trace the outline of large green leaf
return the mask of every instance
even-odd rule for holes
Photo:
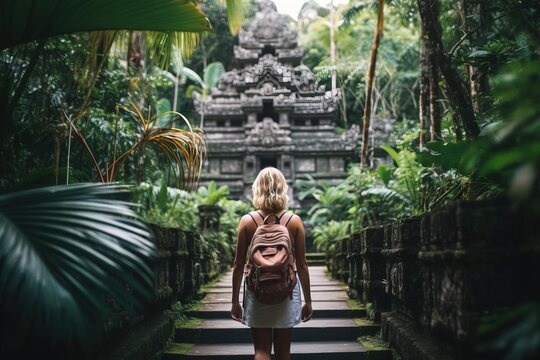
[[[398,167],[400,163],[400,157],[397,151],[392,148],[391,146],[385,145],[381,145],[381,149],[385,150],[392,158],[396,163]]]
[[[130,204],[118,197],[128,189],[118,185],[85,183],[67,186],[44,187],[0,196],[0,312],[4,323],[15,327],[10,336],[18,335],[25,341],[38,337],[49,339],[50,343],[67,342],[74,344],[88,345],[97,339],[104,326],[104,321],[113,315],[113,303],[131,312],[141,305],[141,298],[150,299],[154,275],[148,264],[154,252],[154,246],[150,239],[150,234],[142,223],[136,220]]]
[[[207,89],[207,85],[195,71],[189,68],[185,67],[184,66],[179,74],[180,75],[192,81],[197,83],[203,89]]]
[[[199,32],[211,30],[211,26],[207,18],[191,1],[184,0],[40,0],[1,0],[0,5],[0,50],[37,39],[63,34],[101,30],[147,30],[165,32],[173,31],[178,32]]]
[[[214,62],[210,64],[209,64],[205,70],[204,73],[204,82],[206,83],[206,87],[210,89],[217,87],[220,78],[225,71],[223,64],[220,62]]]

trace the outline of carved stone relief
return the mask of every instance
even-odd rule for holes
[[[221,162],[221,173],[226,174],[241,174],[243,169],[243,164],[241,159],[222,159]]]
[[[295,170],[300,173],[312,172],[316,172],[316,168],[315,159],[313,158],[296,158],[295,163]]]

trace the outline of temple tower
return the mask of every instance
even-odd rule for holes
[[[241,68],[224,73],[216,89],[206,98],[196,97],[195,104],[204,122],[204,129],[208,138],[208,158],[203,168],[202,183],[214,180],[220,185],[227,184],[233,197],[248,199],[251,195],[251,184],[260,170],[267,166],[274,166],[281,170],[289,182],[291,206],[300,205],[294,195],[293,182],[307,174],[319,180],[335,184],[346,176],[346,166],[353,159],[358,137],[358,127],[340,135],[336,134],[335,123],[339,93],[332,93],[318,84],[312,71],[301,63],[303,49],[297,45],[297,35],[277,11],[272,1],[260,0],[258,4],[259,9],[254,18],[249,21],[249,28],[239,33],[239,45],[234,47],[234,55]]]

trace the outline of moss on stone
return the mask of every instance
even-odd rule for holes
[[[197,301],[190,303],[185,306],[184,310],[189,311],[201,311],[204,307],[204,303],[203,303],[200,301]]]
[[[366,310],[368,318],[372,319],[376,319],[377,313],[377,308],[375,303],[367,303],[366,306]]]
[[[221,278],[224,274],[225,273],[223,273],[216,276],[211,280],[201,286],[201,292],[204,293],[205,293],[215,285]]]
[[[186,328],[193,329],[198,328],[202,325],[203,321],[202,319],[185,317],[187,318],[177,319],[175,323],[176,328]]]
[[[372,320],[365,318],[355,318],[354,320],[357,325],[360,326],[369,326],[376,325]]]
[[[195,344],[185,343],[175,343],[165,352],[169,354],[182,355],[186,355],[191,349],[194,345]]]
[[[350,309],[355,310],[361,310],[365,308],[364,305],[356,300],[352,299],[348,299],[347,302]]]
[[[357,339],[358,342],[368,351],[378,351],[389,350],[389,348],[379,337],[375,336],[362,336]]]

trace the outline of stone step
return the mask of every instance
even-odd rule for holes
[[[302,323],[293,330],[292,352],[294,360],[342,360],[355,359],[378,360],[392,360],[392,354],[386,347],[373,345],[376,341],[359,342],[359,339],[379,339],[380,325],[365,319],[366,309],[360,304],[351,302],[347,295],[347,288],[343,283],[330,279],[326,271],[326,266],[310,266],[310,279],[314,313],[311,321]],[[250,329],[242,324],[230,319],[232,273],[228,272],[211,286],[206,288],[206,294],[202,301],[185,310],[184,314],[193,318],[187,320],[184,327],[177,327],[173,347],[164,353],[163,359],[239,359],[253,359],[254,352]]]
[[[341,284],[336,282],[329,282],[326,280],[321,280],[319,281],[311,279],[310,286],[311,284],[311,288],[316,287],[332,287],[336,286],[343,287],[345,286]],[[212,288],[227,288],[232,289],[232,283],[230,282],[220,282],[215,284]],[[211,288],[203,290],[204,291],[209,291]]]
[[[324,253],[306,253],[306,259],[326,259],[326,254]]]
[[[310,287],[311,293],[317,292],[334,291],[343,291],[345,292],[349,289],[346,287],[341,285],[331,284],[327,284],[323,285],[311,285]],[[206,291],[206,294],[221,293],[232,294],[232,289],[230,285],[224,285],[220,286],[216,285]],[[242,294],[242,287],[240,291]]]
[[[326,265],[326,260],[308,260],[308,265],[311,266],[315,266],[313,265],[320,266]]]
[[[392,358],[384,357],[368,357],[368,353],[357,341],[324,341],[322,342],[293,342],[291,345],[291,351],[292,357],[296,360],[383,360],[387,360]],[[176,343],[172,348],[163,354],[163,360],[187,359],[226,360],[252,360],[254,353],[253,345],[251,343],[239,344],[204,344],[206,345]]]
[[[321,266],[325,267],[326,265],[326,254],[324,253],[307,253],[306,255],[306,259],[310,267]]]
[[[299,324],[293,331],[292,341],[354,341],[361,336],[377,334],[380,330],[380,325],[362,320],[357,321],[350,319],[331,319],[313,319],[307,322]],[[212,319],[205,320],[196,328],[177,328],[175,335],[175,342],[208,344],[213,343],[249,343],[252,341],[250,328],[242,324],[231,319]]]
[[[366,316],[366,308],[354,309],[350,309],[345,303],[339,303],[340,308],[321,308],[320,305],[330,305],[326,307],[331,307],[334,303],[327,302],[323,303],[313,303],[314,309],[314,318],[320,319],[327,318],[357,318]],[[202,310],[189,310],[184,312],[186,316],[204,319],[223,319],[230,318],[230,303],[225,304],[213,304],[213,309],[211,310],[206,309]]]
[[[343,300],[341,301],[313,301],[312,305],[313,309],[316,315],[319,311],[323,311],[327,310],[330,311],[335,310],[346,311],[350,311],[351,309],[348,302]],[[187,309],[187,311],[205,311],[209,312],[220,311],[224,311],[229,312],[231,309],[231,301],[229,298],[227,301],[218,303],[200,303],[190,309]],[[361,311],[365,314],[365,309],[361,307]]]
[[[310,266],[309,269],[310,279],[312,283],[314,279],[317,280],[322,280],[326,282],[334,282],[334,280],[332,280],[326,275],[327,271],[326,266]],[[232,280],[232,271],[230,270],[227,272],[222,276],[218,282],[224,282],[228,284],[231,284]]]
[[[341,300],[344,301],[348,300],[348,294],[343,290],[331,290],[329,291],[319,292],[315,292],[311,293],[311,297],[313,302],[318,301],[337,301]],[[231,298],[231,293],[214,292],[208,294],[202,299],[202,303],[205,304],[218,303],[229,302],[230,304]]]

